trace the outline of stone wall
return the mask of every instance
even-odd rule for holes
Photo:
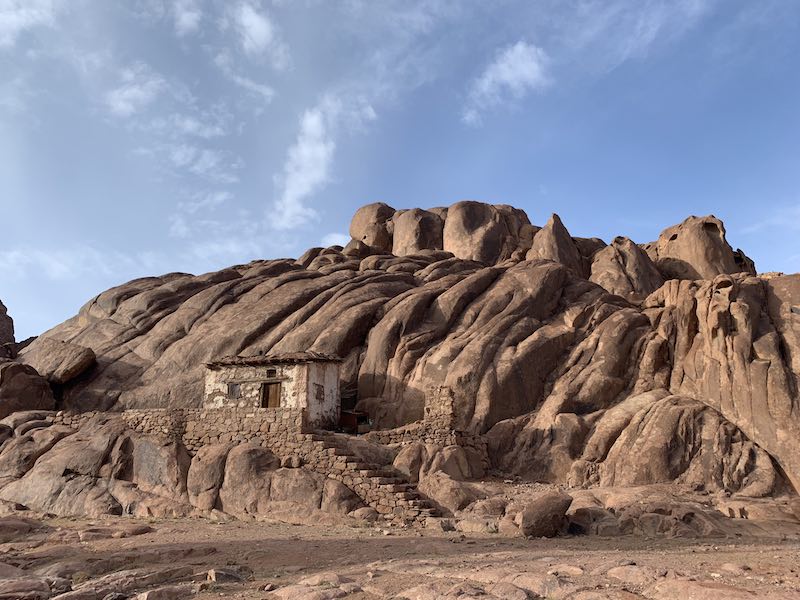
[[[308,364],[287,364],[283,365],[241,365],[215,366],[206,370],[204,408],[261,408],[262,384],[276,382],[281,383],[280,402],[281,407],[298,407],[305,406],[307,399],[307,391],[305,383],[308,377]],[[229,397],[229,384],[237,384],[239,391],[238,397]]]
[[[394,429],[373,431],[362,436],[367,440],[384,445],[403,445],[419,441],[428,444],[434,444],[442,446],[458,446],[475,449],[484,456],[488,456],[487,451],[487,444],[483,436],[467,432],[438,428],[436,424],[423,421],[419,421]]]
[[[446,430],[455,429],[455,408],[454,395],[451,388],[446,386],[435,386],[428,389],[425,396],[424,417],[424,421],[430,425],[433,429],[442,430]]]

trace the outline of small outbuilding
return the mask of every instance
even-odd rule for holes
[[[313,428],[332,428],[338,423],[340,414],[339,370],[341,359],[335,356],[314,352],[298,352],[288,354],[226,357],[206,364],[204,408],[293,409],[304,409],[307,426]]]

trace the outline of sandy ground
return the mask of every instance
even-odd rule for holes
[[[195,595],[183,595],[200,599],[223,598],[261,599],[276,598],[383,598],[516,597],[515,588],[530,597],[575,598],[681,598],[800,598],[800,541],[745,539],[647,539],[631,536],[604,538],[585,536],[530,540],[487,534],[472,535],[428,530],[401,530],[346,526],[320,528],[280,523],[236,521],[222,524],[201,520],[69,519],[41,518],[44,529],[0,545],[0,561],[32,573],[60,571],[77,584],[123,569],[157,570],[169,566],[190,566],[196,582],[205,579],[208,569],[231,570],[246,576],[243,581],[209,583]],[[313,585],[297,586],[297,582],[322,574]],[[150,526],[152,531],[136,535],[134,524]]]

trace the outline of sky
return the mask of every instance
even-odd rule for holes
[[[256,259],[299,256],[308,247],[346,242],[349,220],[359,206],[380,200],[398,208],[445,206],[466,199],[515,205],[541,226],[555,211],[574,236],[628,237],[642,244],[690,215],[714,214],[725,222],[729,242],[753,258],[759,271],[800,272],[800,3],[787,0],[122,0],[0,0],[0,297],[15,321],[18,339],[36,335],[65,320],[99,292],[137,277],[177,271],[199,274]]]

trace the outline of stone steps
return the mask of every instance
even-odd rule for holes
[[[440,516],[438,509],[432,502],[419,493],[414,484],[406,480],[402,474],[393,469],[369,463],[352,453],[343,440],[336,439],[333,434],[319,431],[309,435],[309,440],[326,451],[328,455],[335,458],[333,478],[348,484],[369,505],[376,509],[384,519],[401,524],[423,524],[426,518]]]

